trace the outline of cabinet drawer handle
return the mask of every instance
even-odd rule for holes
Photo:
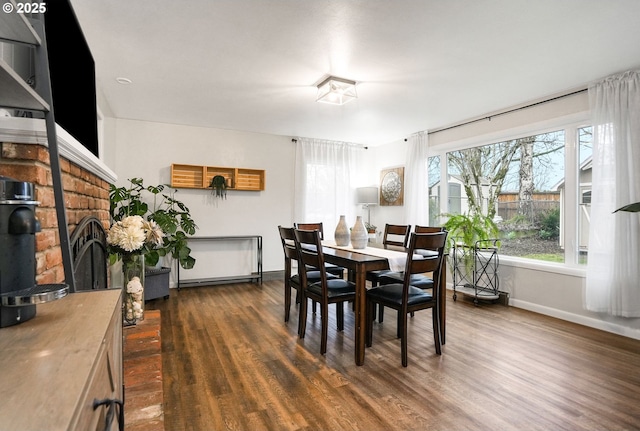
[[[116,399],[106,399],[100,400],[94,399],[93,404],[93,409],[95,410],[101,406],[107,406],[107,413],[105,419],[105,431],[110,431],[113,420],[115,416],[115,411],[117,407],[118,413],[118,417],[119,431],[124,431],[124,418],[123,401]]]

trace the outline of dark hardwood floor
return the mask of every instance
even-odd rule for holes
[[[345,308],[345,332],[337,333],[333,307],[330,314],[328,351],[325,357],[320,355],[320,316],[309,314],[305,340],[297,339],[297,307],[292,306],[291,321],[283,323],[283,282],[269,281],[262,284],[239,284],[172,290],[169,300],[157,299],[146,304],[147,309],[161,309],[165,430],[554,430],[640,430],[640,342],[511,307],[483,304],[477,307],[468,301],[447,299],[447,337],[442,356],[434,355],[430,310],[418,313],[409,323],[409,367],[401,367],[400,348],[396,335],[395,313],[389,309],[383,324],[375,323],[373,346],[367,349],[364,367],[354,365],[353,314]]]

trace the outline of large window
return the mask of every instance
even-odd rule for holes
[[[588,241],[589,210],[591,191],[591,128],[568,127],[542,133],[454,151],[446,152],[446,183],[447,198],[445,203],[440,199],[443,182],[439,176],[435,176],[436,169],[429,169],[430,204],[439,204],[440,213],[469,213],[478,212],[493,218],[500,228],[501,255],[552,262],[586,264]]]
[[[578,262],[581,264],[587,264],[587,257],[591,206],[592,172],[592,127],[578,128],[578,148],[579,152],[578,157],[579,161],[578,178],[578,218],[577,222],[578,234]]]
[[[440,203],[441,170],[441,165],[440,156],[428,157],[428,187],[429,209],[429,226],[435,226],[439,225]]]

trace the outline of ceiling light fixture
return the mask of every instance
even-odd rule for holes
[[[356,98],[357,98],[356,87],[356,82],[350,80],[329,76],[318,85],[317,102],[329,103],[330,104],[342,105]]]
[[[133,82],[129,79],[124,77],[117,77],[116,80],[119,84],[128,85],[132,83]]]

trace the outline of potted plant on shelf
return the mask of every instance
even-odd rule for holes
[[[209,187],[212,189],[212,194],[216,197],[222,198],[226,199],[227,181],[223,175],[215,175],[211,180]]]
[[[369,234],[375,234],[376,232],[377,226],[370,224],[372,223],[366,222],[365,221],[365,226]]]

